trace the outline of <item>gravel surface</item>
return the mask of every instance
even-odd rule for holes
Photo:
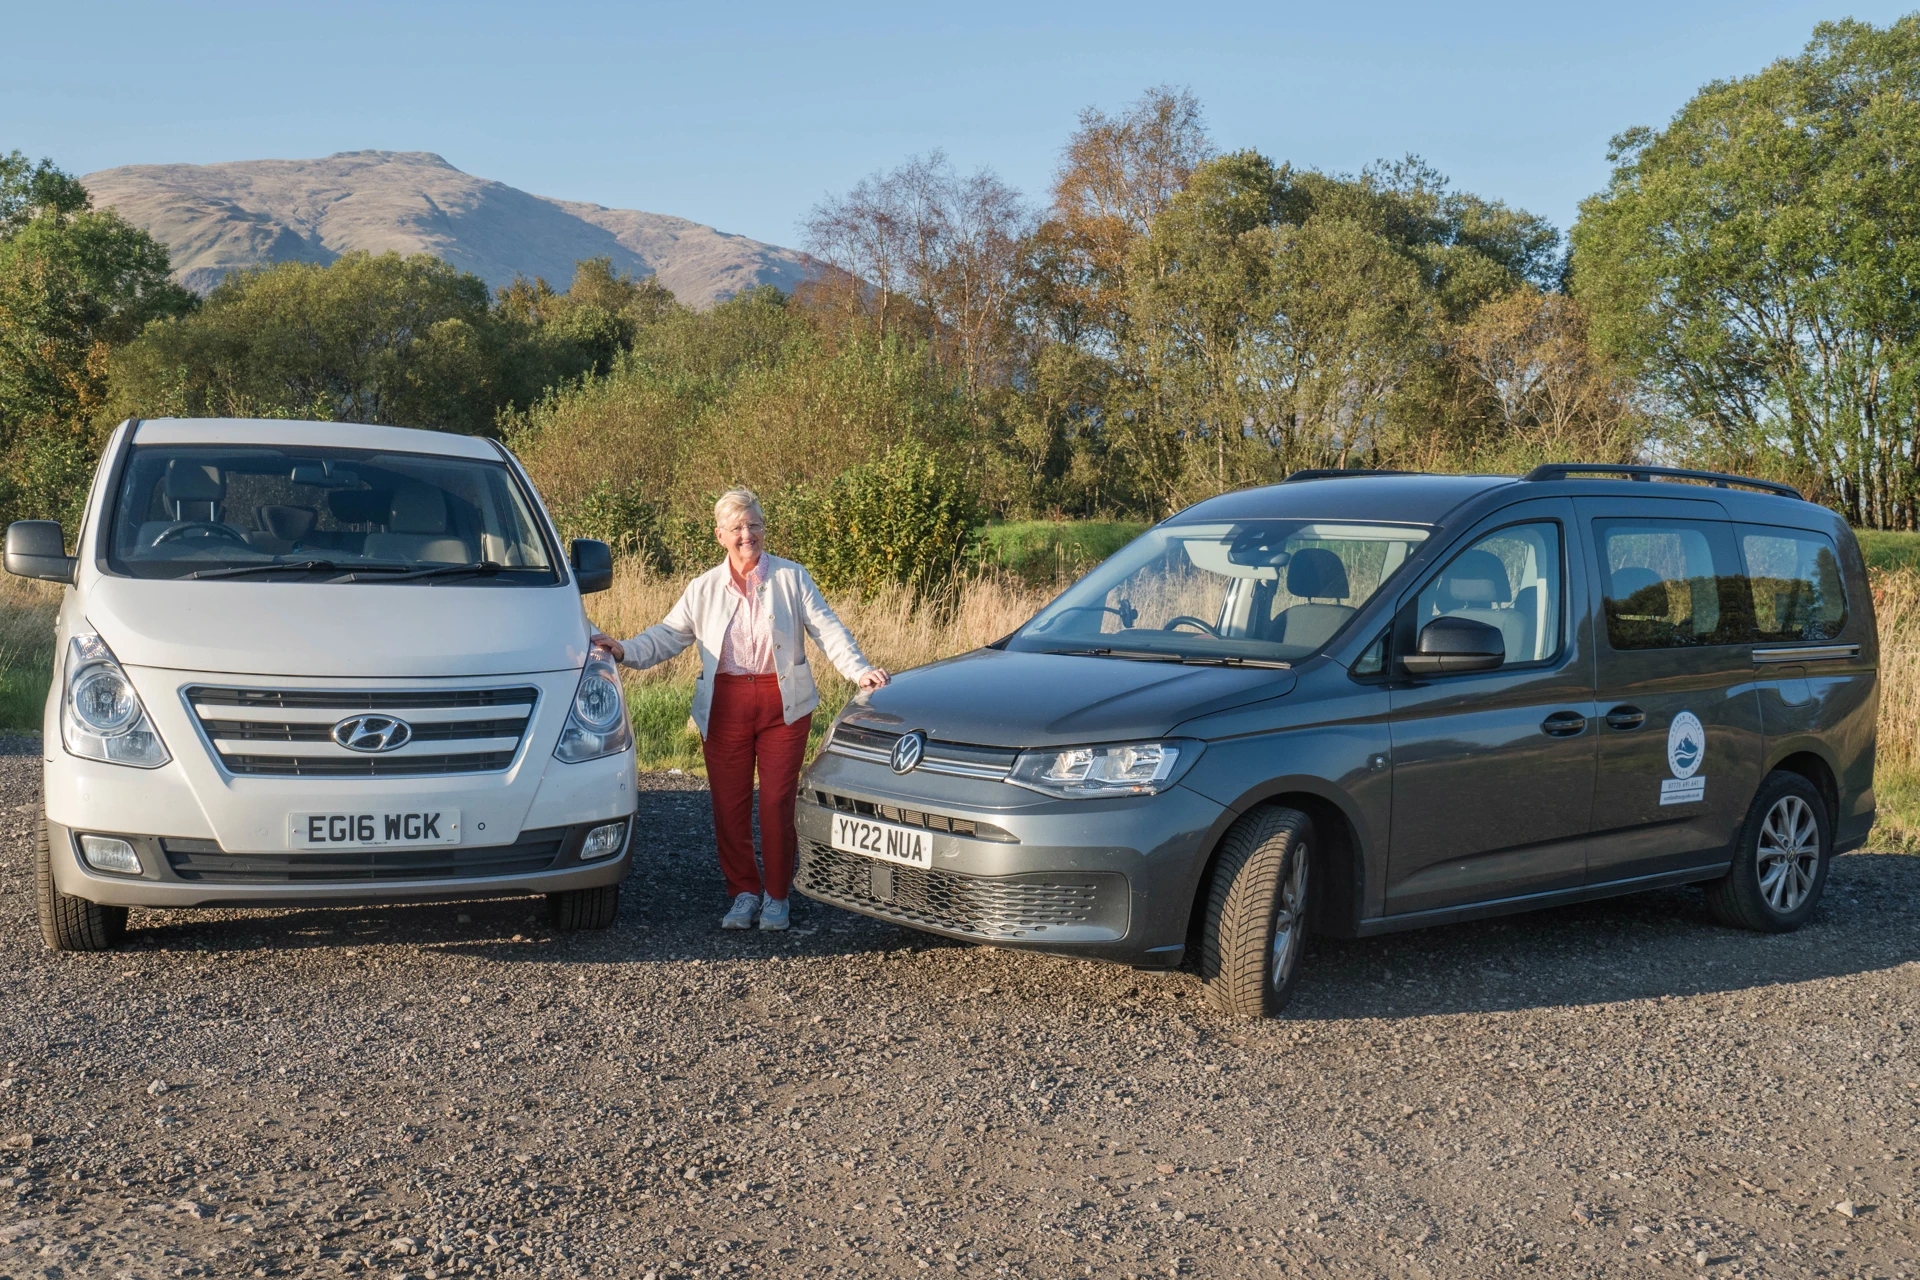
[[[950,944],[797,900],[791,934],[723,934],[704,792],[684,778],[643,778],[644,847],[613,930],[592,936],[550,935],[529,899],[370,909],[138,913],[126,948],[100,957],[43,953],[34,931],[29,846],[39,795],[36,743],[0,762],[0,1276],[338,1275],[713,1276],[744,1272],[820,1275],[1637,1275],[1902,1276],[1916,1273],[1920,860],[1866,853],[1837,861],[1823,911],[1798,935],[1765,938],[1714,927],[1697,892],[1673,892],[1372,941],[1316,943],[1289,1019],[1226,1024],[1201,1008],[1195,980]]]

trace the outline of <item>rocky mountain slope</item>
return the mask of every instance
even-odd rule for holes
[[[425,152],[354,151],[312,160],[263,160],[207,165],[133,165],[98,171],[83,178],[98,207],[111,206],[170,246],[176,279],[204,294],[233,269],[287,260],[325,263],[348,251],[431,253],[497,287],[519,275],[541,276],[563,289],[578,259],[610,255],[617,270],[654,275],[683,302],[702,307],[764,282],[789,290],[812,274],[815,263],[807,255],[676,217],[546,198],[461,172],[438,155]]]

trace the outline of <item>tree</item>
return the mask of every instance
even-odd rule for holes
[[[170,281],[167,249],[111,211],[93,211],[83,186],[45,160],[34,166],[17,152],[0,159],[0,507],[12,519],[27,515],[68,517],[82,499],[99,442],[93,420],[107,397],[108,352],[135,336],[149,320],[190,311],[194,298]]]
[[[1821,24],[1803,53],[1742,79],[1711,84],[1690,100],[1665,130],[1635,129],[1616,137],[1610,157],[1616,165],[1607,189],[1584,203],[1573,236],[1573,291],[1592,314],[1596,343],[1655,391],[1670,425],[1669,447],[1685,457],[1789,475],[1860,524],[1912,529],[1920,519],[1920,478],[1915,452],[1920,362],[1920,14],[1881,29],[1854,21]]]

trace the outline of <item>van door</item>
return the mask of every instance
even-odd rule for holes
[[[1506,642],[1505,660],[1493,670],[1418,677],[1406,673],[1396,656],[1390,690],[1393,789],[1386,914],[1397,915],[1576,887],[1583,884],[1595,765],[1592,638],[1574,507],[1567,499],[1546,499],[1506,507],[1467,535],[1434,575],[1408,594],[1395,617],[1393,653],[1411,653],[1420,628],[1442,616],[1461,616],[1498,628]]]
[[[1599,756],[1588,879],[1599,884],[1722,865],[1759,784],[1764,748],[1759,690],[1753,667],[1752,600],[1731,526],[1719,504],[1707,500],[1576,499],[1588,540],[1598,658]]]

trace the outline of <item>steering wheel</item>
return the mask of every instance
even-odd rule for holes
[[[218,538],[241,545],[247,545],[244,535],[232,527],[223,523],[208,521],[193,521],[173,526],[160,534],[151,545],[156,547],[164,543],[182,540],[190,536]]]
[[[1215,638],[1219,638],[1219,632],[1215,626],[1195,617],[1188,615],[1180,615],[1168,620],[1164,625],[1163,630],[1172,630],[1182,624],[1188,624]]]

